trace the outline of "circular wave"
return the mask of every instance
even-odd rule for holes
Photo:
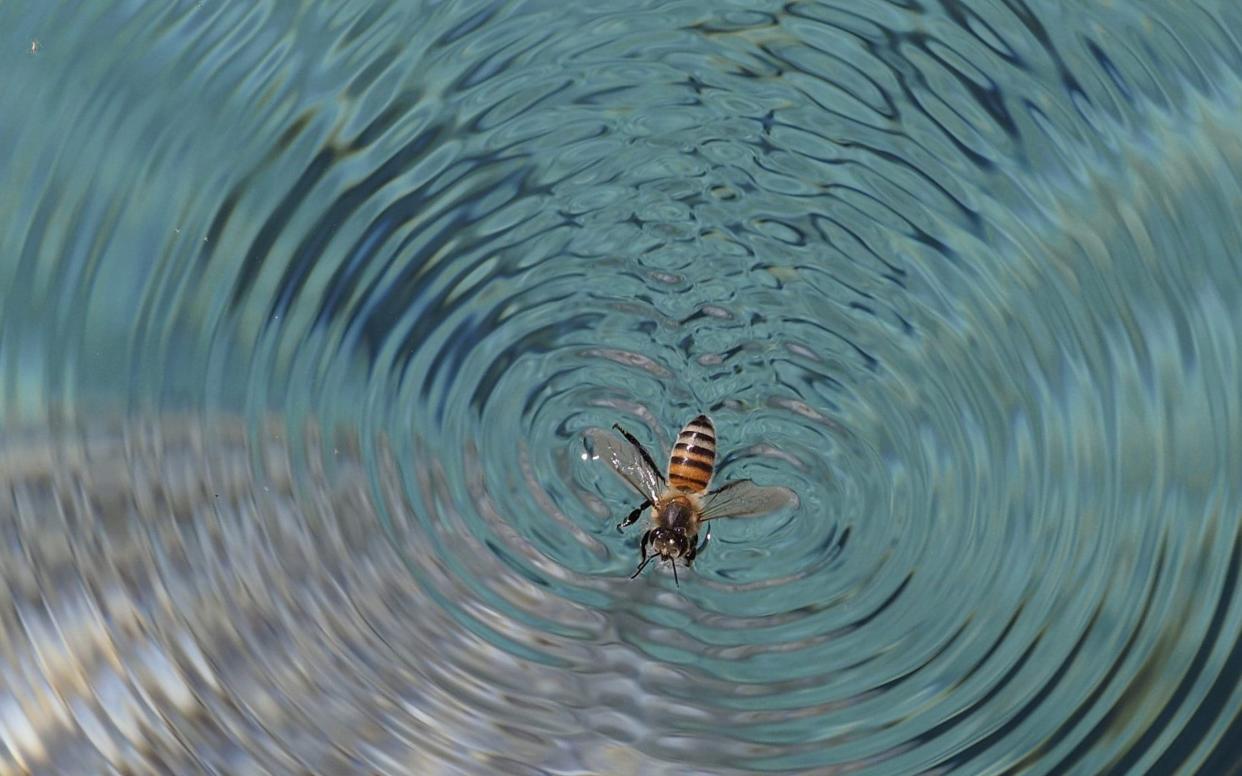
[[[1242,62],[1232,6],[1071,10],[1045,3],[873,3],[638,4],[623,11],[532,2],[392,6],[150,7],[0,9],[0,27],[35,40],[0,102],[6,202],[0,222],[1,581],[0,768],[6,771],[618,773],[1227,772],[1239,765],[1242,531],[1236,475],[1242,449],[1239,230]],[[631,581],[638,532],[614,528],[639,499],[584,451],[583,433],[622,422],[662,456],[683,422],[710,411],[720,436],[719,480],[747,478],[796,490],[800,506],[765,518],[714,522],[711,544],[677,586],[664,567]]]

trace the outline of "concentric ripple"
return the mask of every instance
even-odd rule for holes
[[[1242,766],[1242,397],[1242,15],[1234,2],[1075,4],[1013,0],[563,3],[0,3],[0,203],[0,772],[549,774],[824,773],[1232,773]],[[639,531],[614,528],[639,499],[583,447],[585,431],[623,422],[662,458],[681,423],[710,412],[720,437],[719,477],[793,487],[801,505],[761,519],[713,522],[711,544],[677,586],[665,566],[632,581]]]

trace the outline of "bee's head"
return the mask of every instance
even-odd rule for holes
[[[650,539],[650,543],[654,552],[665,558],[678,558],[688,554],[688,542],[684,527],[671,528],[661,527],[653,530]]]

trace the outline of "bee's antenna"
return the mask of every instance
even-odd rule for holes
[[[639,565],[636,570],[631,576],[630,579],[636,578],[641,572],[647,564],[656,555],[650,555],[645,558]]]

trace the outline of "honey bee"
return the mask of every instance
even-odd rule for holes
[[[640,562],[631,579],[637,577],[650,560],[657,557],[671,563],[677,585],[677,560],[682,559],[689,568],[698,554],[708,545],[710,529],[701,544],[696,541],[702,524],[719,518],[759,516],[798,502],[796,494],[787,488],[776,486],[759,486],[749,480],[732,481],[712,491],[707,490],[713,474],[716,455],[716,438],[713,422],[701,413],[682,428],[670,454],[666,475],[662,475],[649,454],[632,434],[615,424],[613,428],[624,437],[624,442],[606,431],[594,428],[587,433],[595,457],[603,457],[613,470],[645,500],[616,526],[620,532],[638,520],[644,509],[650,508],[650,526],[640,539]]]

